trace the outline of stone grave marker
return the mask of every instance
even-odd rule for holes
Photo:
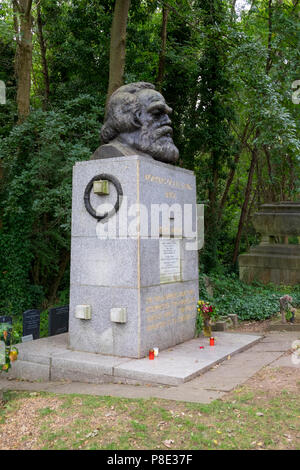
[[[28,337],[32,335],[32,339],[35,340],[35,339],[39,339],[40,335],[40,311],[36,309],[31,309],[24,312],[23,313],[23,338]]]
[[[143,358],[155,347],[163,350],[194,338],[198,296],[198,250],[203,246],[203,207],[197,207],[195,174],[189,170],[173,165],[179,158],[179,152],[173,141],[170,115],[171,111],[164,98],[151,83],[137,82],[120,87],[109,101],[105,121],[101,129],[101,140],[103,144],[96,150],[89,161],[77,162],[73,169],[70,306],[69,349],[124,357]],[[136,122],[136,108],[141,114],[138,126]]]
[[[52,336],[68,332],[69,320],[69,305],[53,308],[49,310],[49,336]]]

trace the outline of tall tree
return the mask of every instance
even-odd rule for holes
[[[30,98],[31,78],[32,56],[32,16],[31,12],[32,6],[32,0],[13,0],[14,18],[14,22],[17,46],[15,62],[15,66],[17,81],[17,96],[18,118],[18,122],[21,123],[26,119],[30,111]]]
[[[36,4],[37,8],[37,16],[38,36],[41,54],[42,68],[43,75],[44,81],[44,91],[43,104],[43,108],[46,109],[49,100],[50,88],[48,65],[46,55],[46,44],[44,39],[43,28],[43,24],[41,10],[40,0],[37,0]]]
[[[113,19],[112,21],[110,47],[109,78],[107,97],[107,102],[113,92],[123,84],[123,78],[125,66],[126,46],[126,33],[128,14],[130,6],[130,0],[116,0],[115,5]]]
[[[161,39],[161,48],[159,58],[158,75],[156,81],[157,88],[160,92],[162,90],[162,86],[164,78],[165,66],[166,54],[167,32],[168,17],[169,13],[169,9],[167,6],[163,6],[162,11],[162,16]]]
[[[198,144],[206,168],[207,180],[206,184],[208,200],[208,206],[206,214],[206,224],[205,245],[201,259],[207,271],[214,270],[218,263],[218,236],[220,229],[218,218],[220,187],[224,178],[224,168],[227,164],[232,151],[232,141],[229,123],[233,118],[233,111],[228,102],[228,97],[230,90],[230,77],[228,69],[228,52],[224,32],[226,32],[226,12],[222,0],[199,0],[199,5],[201,9],[205,34],[204,47],[199,63],[199,73],[197,83],[198,93],[198,120],[197,125],[200,129],[197,133],[200,140]]]

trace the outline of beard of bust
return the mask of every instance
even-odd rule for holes
[[[128,144],[140,151],[151,156],[152,157],[157,160],[169,163],[172,162],[176,162],[179,156],[179,151],[173,142],[172,135],[173,132],[171,126],[161,126],[157,128],[153,126],[149,128],[148,125],[143,125],[140,129],[126,136]]]

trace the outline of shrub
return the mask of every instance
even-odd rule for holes
[[[0,230],[0,303],[0,313],[7,314],[8,310],[14,315],[20,314],[25,309],[46,306],[56,301],[58,290],[66,288],[69,282],[68,277],[71,217],[72,168],[76,161],[87,160],[100,143],[98,135],[103,109],[93,96],[82,95],[74,100],[65,103],[63,109],[52,111],[33,111],[24,123],[13,128],[8,137],[1,140],[0,147],[0,158],[4,171],[4,177],[1,181],[0,210],[2,226]]]
[[[200,298],[207,300],[212,300],[220,315],[237,314],[240,320],[263,320],[269,318],[278,313],[279,309],[279,298],[288,292],[293,298],[293,304],[300,307],[300,290],[299,286],[276,286],[272,284],[264,285],[257,282],[250,285],[246,284],[239,280],[236,274],[231,274],[226,276],[211,276],[210,280],[213,286],[213,299],[208,295],[205,286],[204,276],[200,276]]]

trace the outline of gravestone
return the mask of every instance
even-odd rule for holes
[[[259,245],[251,247],[249,253],[239,255],[239,275],[241,280],[247,283],[250,283],[256,280],[266,284],[271,282],[278,285],[282,284],[287,285],[297,285],[300,281],[300,246],[298,238],[298,244],[290,243],[291,238],[297,239],[300,235],[300,202],[285,201],[278,203],[273,203],[263,204],[258,211],[253,215],[252,219],[254,227],[262,237]]]
[[[90,161],[77,162],[73,169],[70,308],[69,329],[69,348],[75,350],[138,358],[146,356],[151,348],[157,347],[161,350],[194,338],[198,296],[198,256],[197,219],[203,221],[203,206],[197,212],[195,175],[192,171],[172,165],[179,157],[178,151],[173,142],[170,115],[171,111],[162,95],[155,90],[152,84],[139,82],[120,87],[109,100],[106,119],[101,131],[102,145],[95,152]],[[97,189],[105,187],[105,191]]]
[[[10,316],[0,316],[0,324],[6,324],[7,326],[8,336],[7,334],[6,344],[9,345],[11,340],[12,324],[12,317]]]
[[[25,311],[23,314],[23,337],[31,336],[32,334],[32,339],[35,340],[35,339],[39,339],[40,335],[40,311],[36,309],[32,309]]]
[[[68,305],[60,307],[52,308],[49,311],[49,324],[48,322],[49,328],[48,332],[49,336],[51,336],[56,335],[68,332],[69,316],[69,307]]]

